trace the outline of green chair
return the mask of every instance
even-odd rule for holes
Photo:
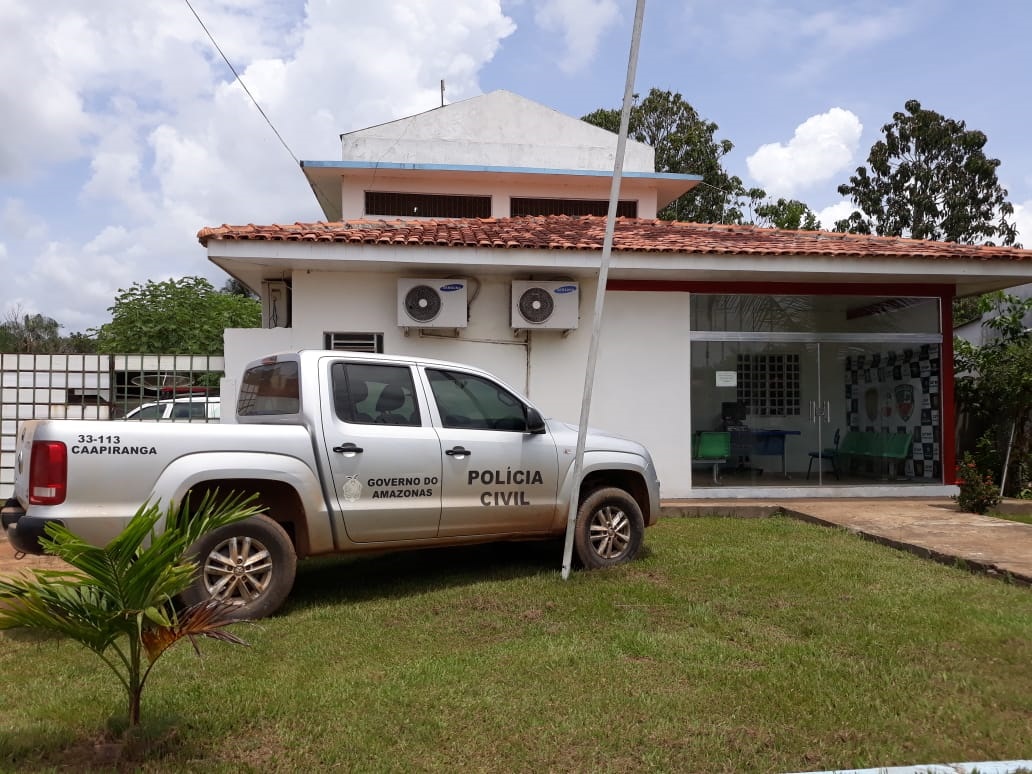
[[[905,464],[906,459],[910,456],[913,438],[910,433],[895,433],[888,437],[886,449],[886,456],[892,468],[892,473],[893,477],[898,476],[900,464]]]
[[[731,433],[727,431],[703,431],[696,434],[693,445],[692,464],[712,465],[713,482],[716,486],[720,484],[719,473],[720,465],[726,464],[730,456],[731,448]]]
[[[849,430],[842,439],[837,451],[836,460],[836,469],[841,472],[843,469],[849,474],[852,470],[856,457],[862,455],[863,439],[865,434],[861,432]]]

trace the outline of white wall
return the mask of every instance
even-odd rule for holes
[[[691,484],[690,451],[691,428],[689,394],[690,379],[688,293],[610,292],[606,295],[605,313],[592,406],[591,425],[638,440],[648,447],[657,465],[664,497],[676,497],[688,493]]]
[[[293,277],[292,328],[233,330],[226,331],[226,376],[238,376],[247,362],[274,351],[323,348],[326,332],[381,333],[384,337],[384,351],[388,354],[413,355],[473,364],[490,371],[523,393],[528,392],[526,336],[515,334],[510,326],[510,279],[502,276],[480,278],[480,291],[473,300],[476,283],[469,283],[470,315],[469,325],[456,336],[453,331],[408,329],[399,328],[397,314],[397,279],[403,275],[373,272],[356,273],[297,271]],[[417,267],[405,277],[421,277]]]

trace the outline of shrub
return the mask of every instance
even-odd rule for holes
[[[198,567],[188,553],[191,546],[205,533],[253,515],[261,510],[251,504],[255,496],[232,495],[222,500],[210,492],[195,509],[188,502],[182,507],[170,506],[166,513],[151,503],[141,506],[122,532],[105,547],[93,546],[57,522],[48,523],[43,548],[71,565],[71,570],[34,570],[30,577],[0,578],[0,629],[21,629],[40,637],[55,636],[71,638],[95,653],[114,672],[127,694],[129,727],[139,725],[141,696],[148,677],[158,658],[175,643],[187,638],[195,645],[200,636],[242,645],[242,641],[224,628],[235,621],[232,607],[213,599],[183,610],[176,609],[175,600],[190,584]]]
[[[982,471],[970,453],[965,453],[957,469],[957,479],[960,490],[959,496],[954,497],[962,511],[983,514],[1000,502],[1000,495],[998,486],[995,482],[992,474]]]

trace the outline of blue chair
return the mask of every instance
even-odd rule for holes
[[[840,478],[838,469],[837,460],[841,435],[840,429],[836,429],[833,439],[833,446],[824,449],[820,451],[813,451],[809,452],[809,461],[806,479],[809,480],[813,464],[816,459],[822,461],[827,460],[831,462],[833,472],[837,481]]]

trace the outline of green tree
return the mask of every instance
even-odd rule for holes
[[[765,227],[795,230],[819,230],[821,225],[815,213],[804,203],[798,200],[780,198],[775,202],[768,202],[754,206],[754,223]]]
[[[233,277],[229,277],[220,289],[221,293],[241,296],[252,299],[257,299],[258,295],[253,292],[249,287],[239,280]]]
[[[629,137],[654,147],[656,158],[656,171],[702,175],[703,181],[690,191],[663,209],[659,214],[662,219],[707,223],[740,223],[744,221],[744,209],[747,200],[766,198],[760,189],[746,190],[740,178],[728,174],[720,160],[734,148],[733,143],[726,139],[714,139],[719,125],[701,118],[695,109],[678,93],[652,88],[644,99],[632,107],[629,122]],[[619,130],[620,109],[599,109],[581,118],[586,122],[614,132]]]
[[[839,194],[850,197],[857,209],[847,218],[836,223],[836,230],[973,244],[1016,244],[1017,230],[1007,218],[1013,215],[1013,207],[996,176],[1000,161],[986,157],[983,149],[988,139],[983,132],[967,129],[965,123],[922,108],[917,100],[905,102],[905,112],[894,112],[892,122],[881,127],[884,137],[873,145],[868,158],[868,167],[859,167],[848,182],[838,187]]]
[[[59,332],[60,324],[52,318],[39,314],[31,315],[22,313],[17,309],[8,313],[4,322],[0,324],[0,351],[27,354],[50,354],[62,351],[62,339]]]
[[[91,353],[95,351],[95,341],[85,334],[76,332],[64,337],[60,333],[61,326],[55,319],[39,314],[31,315],[22,313],[20,306],[7,311],[4,321],[0,325],[0,352],[24,354]]]
[[[49,522],[42,542],[46,551],[74,567],[72,571],[34,570],[29,577],[0,578],[0,629],[20,629],[39,637],[60,637],[72,639],[94,652],[117,677],[127,694],[128,722],[131,727],[139,724],[142,693],[155,662],[166,650],[180,640],[204,637],[235,643],[243,643],[224,628],[234,621],[232,604],[210,600],[178,612],[173,600],[190,585],[198,567],[188,555],[191,546],[203,535],[222,526],[254,515],[259,511],[238,494],[219,500],[213,492],[204,497],[196,509],[172,507],[165,513],[156,505],[142,505],[122,533],[106,546],[98,547],[87,543],[58,522]]]
[[[226,328],[259,327],[261,319],[260,301],[229,293],[219,293],[205,278],[190,276],[175,280],[159,282],[134,283],[129,289],[120,289],[113,306],[107,310],[112,313],[112,320],[95,330],[98,351],[104,353],[144,352],[174,354],[218,355],[223,353],[223,333]]]
[[[1018,470],[1018,476],[1007,475],[1008,480],[1019,486],[1026,485],[1032,472],[1032,336],[1024,322],[1032,310],[1032,299],[1023,299],[997,292],[983,296],[979,301],[979,311],[988,314],[982,326],[988,329],[988,341],[979,347],[961,339],[955,339],[955,389],[958,403],[989,435],[988,447],[996,451],[1007,449],[1013,439],[1010,457],[1011,467]],[[1002,454],[993,469],[997,480],[1003,475]],[[986,468],[984,454],[976,454]]]

